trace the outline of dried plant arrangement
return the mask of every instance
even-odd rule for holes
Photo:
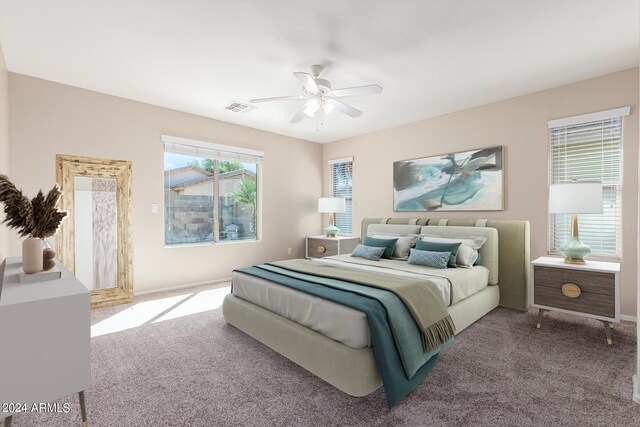
[[[62,193],[56,184],[45,197],[41,189],[36,196],[31,200],[26,196],[4,175],[0,175],[0,202],[4,203],[5,218],[4,223],[10,228],[16,229],[21,237],[33,237],[43,239],[55,235],[62,221],[67,215],[68,211],[59,211],[56,206]]]

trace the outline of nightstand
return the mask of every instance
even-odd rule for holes
[[[541,327],[544,311],[552,310],[597,319],[604,323],[606,336],[608,344],[612,345],[611,330],[614,322],[620,323],[620,263],[588,261],[583,265],[569,264],[564,263],[563,258],[541,257],[532,262],[532,306],[539,309],[538,316],[537,328]]]
[[[318,236],[310,236],[306,237],[306,258],[322,258],[328,256],[351,253],[359,243],[359,237],[344,236],[328,237],[324,235]]]

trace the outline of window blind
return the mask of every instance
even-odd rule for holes
[[[550,183],[564,183],[572,180],[601,182],[603,186],[603,214],[584,214],[578,216],[580,240],[592,248],[592,255],[614,257],[621,257],[622,181],[622,116],[608,118],[581,123],[574,123],[550,128]],[[559,247],[571,237],[571,214],[551,214],[549,222],[549,253],[559,254]]]
[[[162,135],[162,140],[164,144],[164,152],[178,154],[193,157],[206,158],[214,160],[261,164],[264,153],[260,151],[212,143],[165,135]]]
[[[332,172],[332,193],[333,197],[345,197],[346,213],[335,213],[335,224],[340,230],[340,234],[352,235],[352,184],[353,158],[347,159],[339,159],[339,161],[329,161]]]

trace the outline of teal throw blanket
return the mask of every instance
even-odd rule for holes
[[[296,272],[269,265],[262,265],[235,270],[236,271],[258,277],[350,307],[365,313],[370,330],[376,362],[383,381],[388,407],[394,407],[426,378],[435,365],[439,351],[454,340],[450,338],[446,343],[429,352],[423,350],[420,330],[401,300],[391,292],[354,283]]]

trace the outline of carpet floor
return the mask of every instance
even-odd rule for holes
[[[602,324],[597,321],[555,313],[545,315],[542,330],[535,330],[535,311],[524,313],[498,308],[458,335],[455,343],[444,350],[433,372],[422,385],[393,410],[387,411],[382,388],[363,398],[353,398],[339,391],[225,322],[220,307],[216,309],[157,322],[149,321],[138,326],[92,338],[92,384],[86,394],[89,426],[403,426],[546,426],[640,426],[640,406],[631,400],[631,381],[636,359],[636,325],[627,321],[615,326],[613,347],[606,346]],[[69,413],[27,413],[14,416],[13,426],[80,426],[80,414],[76,396],[70,396],[57,402],[71,404]],[[139,310],[135,304],[94,310],[92,322],[97,323],[125,310]],[[137,299],[136,304],[181,294],[175,292]],[[191,298],[204,288],[192,292]]]

